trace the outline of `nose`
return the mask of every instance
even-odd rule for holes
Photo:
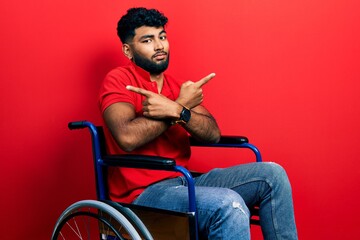
[[[153,47],[155,47],[155,51],[162,50],[164,49],[164,46],[161,40],[157,39],[155,42],[155,46]]]

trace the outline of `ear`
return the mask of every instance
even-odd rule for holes
[[[122,50],[124,55],[129,59],[131,60],[133,58],[132,51],[129,45],[125,43],[122,45]]]

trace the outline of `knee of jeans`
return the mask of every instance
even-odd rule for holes
[[[288,177],[286,172],[284,168],[280,165],[276,163],[272,162],[269,162],[265,163],[268,167],[271,178],[270,177],[272,184],[281,185],[285,185],[290,186]]]
[[[224,215],[231,213],[232,214],[238,212],[243,216],[246,218],[250,218],[250,212],[241,196],[237,193],[234,191],[230,189],[226,189],[223,193],[222,191],[221,200],[221,204],[217,207],[219,207],[219,211],[223,212]]]

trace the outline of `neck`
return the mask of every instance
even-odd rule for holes
[[[150,80],[152,81],[156,81],[156,82],[164,80],[163,79],[163,73],[159,73],[161,74],[150,74]]]

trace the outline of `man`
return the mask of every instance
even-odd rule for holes
[[[202,87],[216,75],[211,74],[196,82],[189,81],[181,83],[165,73],[169,63],[170,50],[165,27],[168,19],[156,9],[132,8],[118,22],[118,34],[123,44],[122,48],[124,55],[131,61],[128,65],[114,69],[106,77],[100,91],[99,105],[106,125],[105,132],[109,151],[113,154],[127,153],[162,156],[175,159],[178,165],[186,167],[190,156],[188,133],[200,141],[214,143],[220,139],[220,131],[214,118],[202,104],[203,99]],[[251,163],[224,169],[215,169],[195,179],[199,232],[201,236],[210,239],[250,239],[248,207],[258,204],[260,208],[261,226],[265,239],[297,239],[290,185],[286,173],[279,165],[272,163]],[[111,168],[109,172],[109,192],[113,200],[178,211],[187,211],[187,192],[183,177],[176,173],[161,171],[156,172],[147,170]]]

